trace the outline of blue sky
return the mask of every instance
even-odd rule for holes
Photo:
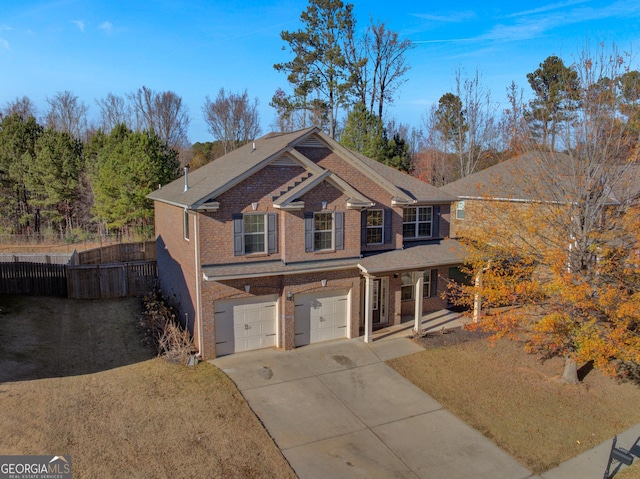
[[[90,120],[96,118],[99,111],[95,101],[111,93],[124,96],[144,85],[156,91],[170,90],[181,96],[188,106],[191,119],[189,134],[191,142],[212,140],[200,111],[207,95],[214,98],[221,87],[237,93],[247,89],[251,98],[258,97],[263,134],[269,131],[275,113],[268,104],[277,87],[287,87],[285,74],[274,71],[273,64],[291,59],[279,32],[300,29],[299,17],[308,2],[292,0],[245,0],[233,3],[210,0],[99,1],[95,0],[3,0],[0,4],[0,105],[26,95],[37,105],[39,116],[47,110],[46,99],[68,89],[88,105]],[[356,0],[354,10],[359,30],[366,28],[370,17],[384,21],[388,28],[413,41],[416,47],[407,55],[411,68],[394,104],[387,110],[389,118],[420,128],[425,111],[453,86],[455,69],[460,68],[470,76],[478,68],[483,86],[490,88],[494,100],[506,103],[506,88],[513,80],[528,93],[526,74],[535,70],[548,55],[557,54],[570,64],[588,41],[612,43],[634,55],[640,52],[640,0],[603,1],[578,0],[530,2],[508,1],[463,1],[449,2]]]

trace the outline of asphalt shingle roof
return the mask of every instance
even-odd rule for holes
[[[248,175],[259,170],[313,134],[340,155],[340,146],[315,127],[290,133],[278,134],[269,134],[239,148],[188,174],[188,182],[189,188],[185,190],[185,181],[184,176],[164,186],[148,195],[150,199],[190,208],[212,199]],[[452,202],[455,198],[446,192],[390,167],[356,153],[350,152],[355,159],[356,167],[360,168],[363,174],[377,176],[378,179],[382,178],[391,184],[411,201],[441,203]]]
[[[535,201],[572,202],[577,200],[576,194],[584,190],[584,176],[581,170],[582,166],[579,159],[563,153],[530,152],[510,159],[474,174],[441,187],[445,192],[462,199],[478,198]],[[619,201],[623,198],[635,198],[640,192],[640,165],[600,165],[600,170],[594,173],[594,177],[599,177],[607,180],[607,193],[611,202]]]

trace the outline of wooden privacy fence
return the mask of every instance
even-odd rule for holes
[[[0,294],[36,294],[58,296],[67,296],[67,285],[66,266],[57,264],[32,263],[26,262],[0,262]]]
[[[142,295],[150,291],[157,276],[157,268],[156,261],[142,261],[136,262],[88,265],[67,265],[67,281],[68,297],[76,299],[103,299]]]
[[[154,242],[111,245],[79,253],[74,252],[66,265],[25,262],[14,256],[12,263],[0,261],[0,293],[9,294],[33,294],[66,296],[75,299],[103,299],[142,295],[149,291],[157,277],[157,267]]]
[[[71,260],[71,264],[94,265],[101,265],[126,262],[151,261],[156,261],[155,241],[146,241],[148,242],[130,243],[124,243],[106,246],[85,251],[74,254]]]

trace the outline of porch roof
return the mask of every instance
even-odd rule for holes
[[[407,247],[401,250],[396,250],[370,255],[360,260],[358,266],[363,273],[373,275],[405,270],[416,270],[427,269],[435,267],[462,264],[466,256],[463,245],[456,240],[445,239],[439,241]]]
[[[359,257],[352,258],[286,263],[278,260],[272,261],[261,261],[257,262],[202,266],[202,271],[204,280],[209,281],[219,281],[272,276],[300,274],[329,271],[357,269]]]

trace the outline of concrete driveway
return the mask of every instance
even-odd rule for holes
[[[531,473],[489,440],[447,411],[436,401],[387,366],[383,361],[421,350],[419,346],[403,337],[366,344],[359,339],[333,341],[306,346],[292,351],[261,350],[218,358],[212,362],[224,371],[235,383],[274,439],[300,478],[448,478],[522,479],[531,477]]]

